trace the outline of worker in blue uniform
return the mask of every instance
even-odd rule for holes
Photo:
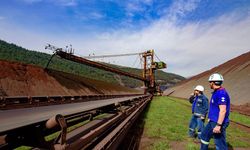
[[[212,137],[214,138],[214,142],[216,146],[216,150],[227,150],[226,135],[226,128],[228,127],[229,123],[230,103],[230,98],[226,90],[221,86],[224,80],[222,75],[217,73],[215,73],[210,76],[208,82],[209,80],[210,88],[214,90],[211,97],[208,118],[208,123],[204,129],[201,135],[201,150],[207,150],[208,148],[209,142]]]
[[[204,87],[200,85],[198,85],[194,88],[194,92],[193,94],[189,99],[190,103],[192,103],[192,114],[193,114],[189,124],[189,136],[195,138],[195,132],[196,126],[198,129],[198,136],[199,140],[204,127],[204,123],[206,116],[206,115],[208,111],[208,101],[207,97],[203,94],[204,90]]]

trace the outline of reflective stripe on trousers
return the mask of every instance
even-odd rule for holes
[[[215,122],[210,121],[206,126],[203,131],[201,135],[201,150],[208,150],[208,148],[209,142],[212,137],[214,137],[214,141],[216,146],[216,150],[227,150],[226,135],[226,129],[229,123],[226,123],[222,125],[221,129],[221,133],[213,133],[213,130],[217,123]]]
[[[209,145],[209,142],[205,141],[201,139],[201,143],[206,144],[204,145]]]

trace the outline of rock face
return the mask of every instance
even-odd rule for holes
[[[120,94],[139,93],[143,92],[121,86],[95,80],[93,80],[79,76],[61,72],[53,70],[44,70],[43,68],[31,65],[23,64],[15,62],[1,61],[0,59],[0,96],[43,96],[62,95],[66,96],[67,95],[80,95],[103,94]]]
[[[250,51],[248,52],[228,61],[229,62],[227,62],[209,70],[188,79],[169,89],[164,92],[164,95],[168,95],[178,97],[184,98],[188,98],[193,91],[194,87],[199,84],[204,86],[205,88],[205,93],[208,97],[209,98],[211,97],[211,93],[212,91],[209,86],[208,81],[209,76],[214,73],[219,73],[223,75],[225,81],[224,81],[223,85],[229,93],[231,98],[231,103],[235,105],[243,105],[249,103],[250,105]]]

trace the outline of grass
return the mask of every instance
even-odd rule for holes
[[[245,125],[250,126],[250,117],[245,115],[240,114],[237,112],[230,112],[230,120],[232,120],[238,122],[239,122]],[[184,99],[180,99],[171,97],[167,97],[173,100],[176,100],[176,102],[183,104],[187,106],[190,106],[191,108],[191,104],[185,100]]]
[[[245,125],[250,126],[250,117],[248,116],[242,115],[236,112],[231,112],[230,115],[230,119],[234,121],[239,122]]]
[[[191,115],[190,109],[180,103],[166,97],[155,97],[151,103],[150,104],[148,112],[146,112],[145,117],[145,122],[146,136],[151,137],[164,139],[166,139],[159,144],[162,146],[153,146],[152,149],[169,149],[170,145],[168,144],[172,141],[183,141],[187,140],[188,126],[189,120],[191,116],[190,113]]]
[[[194,143],[193,139],[188,138],[188,127],[189,121],[191,117],[191,104],[187,101],[182,100],[177,98],[167,97],[154,97],[149,106],[144,116],[144,122],[143,120],[144,125],[139,125],[144,128],[144,136],[148,137],[152,142],[147,149],[154,150],[164,150],[179,149],[179,146],[177,149],[172,143],[183,145],[182,149],[191,150],[199,150],[200,145],[195,143]],[[229,147],[236,148],[250,148],[250,133],[236,127],[233,125],[231,123],[227,129],[227,140]],[[237,113],[231,113],[230,116],[232,120],[240,122],[244,122],[244,124],[248,124],[250,117],[245,116]],[[214,149],[214,145],[213,140],[210,140],[210,149]],[[94,119],[106,117],[101,115]]]
[[[21,146],[17,148],[14,149],[17,150],[31,150],[32,148],[33,147],[25,146]]]
[[[149,148],[155,150],[175,149],[173,146],[172,148],[170,143],[176,142],[179,143],[184,143],[183,149],[192,150],[198,150],[201,145],[194,143],[193,139],[188,138],[188,127],[189,121],[191,117],[191,106],[188,101],[184,101],[177,98],[167,97],[155,97],[151,102],[149,106],[148,110],[145,114],[144,119],[144,123],[145,131],[144,136],[145,136],[151,139],[160,139],[153,143]],[[229,147],[237,148],[240,147],[250,147],[250,143],[247,141],[250,141],[250,133],[236,128],[232,125],[230,125],[227,130],[227,142],[229,143]],[[240,118],[244,118],[248,121],[250,118],[239,114],[237,114],[237,120]],[[214,148],[213,140],[211,140],[210,149]]]
[[[164,141],[157,141],[159,142],[155,142],[152,147],[153,150],[159,150],[160,149],[169,150],[170,148],[169,144]]]

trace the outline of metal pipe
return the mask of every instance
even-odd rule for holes
[[[64,117],[60,114],[56,114],[58,115],[52,117],[47,121],[45,125],[47,129],[51,129],[57,126],[58,124],[59,126],[59,119]]]

